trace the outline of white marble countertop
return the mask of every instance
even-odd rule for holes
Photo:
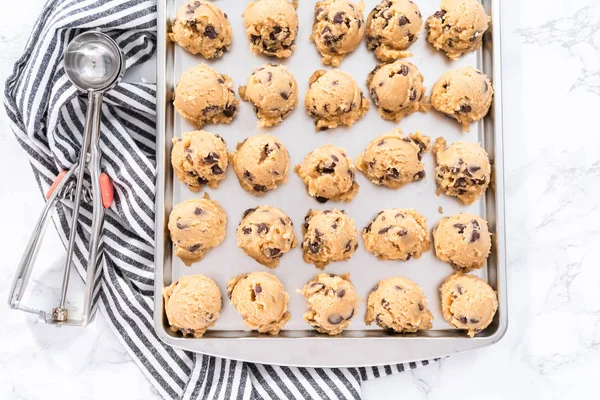
[[[503,1],[502,20],[506,186],[506,220],[510,319],[508,332],[502,341],[492,347],[451,357],[414,371],[367,382],[363,387],[364,399],[416,398],[449,399],[489,398],[544,399],[588,398],[596,389],[600,368],[600,269],[593,255],[594,248],[600,247],[600,131],[597,120],[600,109],[600,7],[597,0],[532,0],[526,1]],[[0,399],[96,399],[113,398],[146,399],[160,398],[98,314],[89,328],[56,328],[37,323],[34,317],[8,309],[4,302],[18,262],[43,203],[29,167],[9,128],[3,108],[0,112],[0,167],[3,179],[0,195],[0,237],[3,271],[0,282]],[[23,47],[44,0],[28,0],[27,10],[7,4],[0,16],[0,79],[2,87]],[[57,296],[64,250],[51,231],[39,257],[44,283],[34,290]],[[72,292],[82,291],[79,279],[73,279]]]

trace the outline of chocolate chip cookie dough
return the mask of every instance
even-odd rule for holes
[[[303,228],[303,240],[301,246],[305,262],[314,264],[318,268],[323,269],[330,262],[347,260],[352,257],[358,246],[358,242],[357,238],[358,234],[353,220],[342,211],[334,209],[332,210],[310,210],[306,216]]]
[[[324,0],[316,3],[314,9],[314,21],[312,31],[311,39],[315,44],[322,57],[322,62],[326,65],[339,66],[345,55],[349,54],[357,48],[361,41],[365,31],[365,27],[363,15],[364,5],[363,1],[353,4],[346,0]]]
[[[240,86],[239,91],[239,95],[244,100],[252,103],[259,127],[268,127],[277,125],[285,119],[294,109],[298,102],[298,89],[296,81],[292,73],[284,65],[266,64],[261,67],[256,69],[249,78],[246,86]]]
[[[228,296],[232,304],[240,315],[243,317],[243,323],[252,330],[273,335],[277,335],[285,324],[289,321],[290,315],[288,311],[289,296],[281,283],[274,275],[264,272],[254,272],[247,274],[243,274],[234,278],[228,282]]]
[[[185,336],[201,337],[205,333],[207,329],[214,325],[216,321],[219,317],[222,304],[221,293],[215,282],[210,278],[200,275],[194,276],[182,276],[178,281],[163,289],[163,295],[165,303],[165,310],[170,327],[168,328],[173,332],[179,331]]]
[[[275,268],[279,263],[280,258],[291,249],[296,247],[297,243],[293,228],[293,224],[290,218],[283,212],[275,207],[267,206],[260,206],[260,207],[249,209],[245,211],[239,224],[237,230],[237,245],[248,255],[253,258],[258,262],[270,268]]]
[[[382,260],[398,260],[407,261],[412,258],[417,259],[421,257],[422,253],[430,250],[430,237],[425,218],[415,210],[410,208],[406,209],[393,208],[380,211],[374,219],[364,228],[362,233],[366,249]]]
[[[172,241],[175,247],[175,255],[181,259],[184,264],[188,266],[192,263],[201,260],[207,251],[217,246],[224,240],[226,233],[226,224],[227,220],[226,213],[216,201],[212,200],[205,194],[205,198],[197,199],[187,200],[175,206],[170,215],[168,225]]]
[[[295,42],[298,30],[298,17],[296,11],[297,1],[291,2],[287,0],[258,0],[250,3],[243,14],[244,23],[246,28],[246,34],[251,44],[251,50],[256,53],[261,53],[267,56],[274,56],[278,58],[285,58],[290,57],[295,47]]]
[[[321,273],[317,275],[310,281],[306,284],[301,293],[306,297],[308,308],[304,315],[304,319],[308,322],[308,324],[319,332],[330,335],[335,335],[339,334],[348,327],[358,308],[358,298],[356,295],[354,287],[349,279],[349,275],[338,275]]]
[[[433,317],[427,306],[427,300],[421,288],[414,282],[408,279],[401,277],[392,277],[381,281],[373,288],[368,297],[367,304],[367,310],[365,318],[365,323],[370,326],[373,321],[381,328],[399,333],[413,333],[422,330],[431,329]]]
[[[357,121],[363,117],[370,108],[370,104],[369,100],[365,98],[361,90],[352,77],[348,74],[339,70],[335,69],[330,71],[320,70],[316,71],[309,79],[309,88],[305,96],[305,104],[307,115],[313,117],[317,131],[325,130],[336,127],[340,125],[351,126]]]
[[[445,72],[432,87],[431,104],[436,110],[445,114],[455,119],[463,125],[465,131],[469,131],[471,123],[479,120],[486,116],[489,110],[491,104],[494,91],[491,83],[487,76],[471,66]]]
[[[197,0],[189,0],[179,8],[172,26],[172,32],[168,34],[170,39],[189,52],[193,54],[199,54],[208,59],[213,59],[222,57],[224,53],[230,49],[232,40],[232,33],[231,26],[226,16],[219,7],[212,3],[207,1]]]
[[[173,147],[171,155],[171,162],[177,178],[183,183],[187,185],[191,191],[197,192],[201,189],[202,185],[207,185],[212,188],[216,188],[219,182],[225,178],[225,174],[228,164],[228,155],[227,148],[223,139],[219,135],[202,130],[183,133],[181,137],[173,139]]]
[[[433,152],[435,156],[437,164],[436,169],[436,182],[439,191],[443,191],[446,195],[456,197],[462,202],[467,205],[471,204],[483,194],[484,194],[490,182],[491,167],[488,156],[484,149],[479,145],[475,143],[463,142],[455,142],[446,149],[446,140],[442,137],[438,137],[435,142]]]
[[[239,101],[235,96],[233,89],[233,83],[230,77],[224,74],[219,74],[213,69],[204,64],[200,64],[185,71],[182,75],[175,89],[173,105],[180,115],[198,128],[207,123],[230,123],[237,113],[237,108]]]
[[[466,213],[460,213],[452,216],[443,218],[433,230],[433,239],[436,256],[442,261],[450,263],[455,269],[465,272],[483,267],[491,250],[491,235],[488,230],[488,226],[487,222],[478,216]]]
[[[423,135],[418,131],[408,136],[404,135],[401,130],[397,128],[374,139],[357,159],[356,166],[369,180],[377,185],[382,185],[394,189],[400,188],[406,184],[424,179],[425,175],[424,166],[421,160],[424,153],[430,150],[430,138]]]
[[[440,288],[442,310],[444,319],[451,325],[459,329],[463,329],[467,331],[468,336],[473,337],[478,333],[486,328],[491,323],[498,308],[498,302],[496,293],[486,282],[475,276],[456,273],[446,279]]]
[[[407,49],[417,40],[423,24],[421,12],[418,7],[413,1],[407,0],[382,0],[383,1],[371,11],[367,19],[366,30],[367,45],[368,49],[373,51],[377,59],[386,62],[390,62],[400,58],[413,56]]]
[[[319,203],[324,203],[329,200],[338,201],[351,201],[356,194],[359,186],[355,179],[354,165],[347,155],[344,149],[329,144],[320,147],[314,150],[305,157],[301,165],[296,165],[295,171],[305,184],[309,195],[315,198]]]
[[[476,50],[481,47],[483,35],[488,28],[490,19],[486,14],[484,8],[479,0],[442,0],[440,10],[435,13],[426,20],[426,27],[428,36],[428,40],[436,49],[444,52],[448,58],[454,60],[469,52]]]
[[[415,65],[402,59],[389,64],[381,64],[374,69],[369,75],[367,81],[367,86],[380,115],[386,120],[399,121],[406,116],[417,111],[428,111],[430,107],[427,101],[426,89],[423,85],[424,78]]]
[[[237,151],[232,157],[232,163],[236,174],[243,189],[252,194],[258,196],[262,196],[268,191],[276,188],[287,181],[290,160],[288,152],[284,145],[277,139],[273,136],[268,134],[260,134],[251,137],[238,144]]]

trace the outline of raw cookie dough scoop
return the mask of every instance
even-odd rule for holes
[[[68,46],[64,58],[64,69],[69,79],[77,89],[88,93],[88,108],[79,160],[69,171],[62,171],[57,177],[47,193],[47,202],[40,216],[20,262],[9,297],[9,307],[40,315],[40,321],[51,324],[86,326],[90,319],[93,293],[96,275],[97,258],[104,214],[104,208],[108,208],[112,205],[114,189],[110,178],[100,170],[101,151],[99,147],[101,111],[103,95],[119,82],[125,71],[125,57],[115,41],[107,35],[98,31],[89,31],[76,36]],[[56,202],[67,200],[74,202],[67,207],[73,207],[71,224],[59,306],[48,312],[31,308],[21,303],[45,228]],[[65,304],[78,224],[81,202],[92,203],[91,227],[82,319],[71,319]],[[91,179],[91,187],[84,184],[86,171]]]

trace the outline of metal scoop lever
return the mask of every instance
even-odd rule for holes
[[[119,82],[125,71],[125,62],[123,54],[115,41],[105,34],[97,31],[89,31],[76,36],[67,48],[64,58],[64,68],[69,79],[78,89],[88,93],[88,108],[79,161],[70,171],[60,174],[49,192],[48,200],[38,220],[20,263],[9,297],[9,304],[11,308],[38,314],[45,323],[86,326],[89,321],[96,273],[98,248],[104,214],[104,206],[110,205],[106,195],[106,174],[101,174],[100,165],[101,154],[99,144],[101,110],[103,94],[112,88]],[[59,305],[48,312],[31,308],[21,303],[43,235],[44,229],[57,202],[65,200],[73,201],[73,212]],[[93,209],[83,308],[82,319],[71,319],[65,306],[81,201],[92,202]],[[84,187],[84,177],[87,170],[91,178],[91,188]]]

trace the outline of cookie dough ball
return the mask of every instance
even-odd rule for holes
[[[343,149],[329,144],[319,147],[307,155],[304,159],[302,164],[295,167],[295,171],[304,182],[309,195],[316,198],[317,202],[324,203],[329,200],[340,201],[351,201],[356,194],[359,186],[355,179],[354,166]]]
[[[483,267],[490,252],[491,246],[491,235],[488,230],[488,226],[486,221],[476,215],[465,213],[460,213],[452,216],[443,218],[433,230],[433,238],[436,255],[440,260],[450,263],[454,268],[465,272]]]
[[[273,136],[268,134],[259,134],[251,137],[238,144],[237,151],[232,158],[233,167],[240,183],[243,189],[252,194],[258,196],[262,196],[268,191],[276,188],[287,181],[287,177],[290,163],[289,153],[283,144]]]
[[[207,1],[195,0],[189,0],[179,8],[172,26],[172,32],[168,34],[170,39],[189,52],[193,54],[199,54],[208,59],[214,59],[222,57],[224,53],[230,49],[232,40],[232,33],[231,26],[226,16],[219,7],[212,3]]]
[[[172,241],[175,247],[175,255],[180,258],[185,265],[191,265],[191,263],[201,260],[207,251],[217,246],[224,240],[226,233],[226,224],[227,220],[226,213],[216,201],[210,200],[206,194],[203,199],[197,199],[187,200],[175,206],[170,215],[168,225]]]
[[[292,73],[284,65],[267,64],[255,70],[249,78],[246,86],[240,86],[239,90],[239,94],[242,99],[253,104],[254,111],[258,119],[258,126],[263,127],[268,127],[277,125],[284,119],[291,114],[298,102],[298,90],[296,81]]]
[[[180,115],[198,128],[207,123],[230,123],[237,113],[238,101],[233,90],[233,83],[230,77],[224,74],[220,74],[204,64],[189,68],[183,73],[175,89],[173,105]]]
[[[261,206],[256,208],[246,210],[243,215],[237,230],[237,245],[248,255],[253,258],[258,262],[270,268],[275,268],[279,263],[280,258],[291,249],[296,247],[297,243],[293,228],[293,224],[290,218],[283,212],[275,207],[267,206]]]
[[[338,275],[321,273],[316,276],[306,284],[301,293],[304,295],[307,301],[308,309],[304,314],[304,318],[308,324],[319,332],[330,335],[335,335],[339,334],[348,327],[358,307],[358,301],[353,284],[350,281],[348,275]]]
[[[313,117],[317,131],[321,131],[336,127],[339,125],[351,126],[357,121],[363,117],[370,108],[370,101],[364,97],[362,91],[352,77],[348,74],[336,69],[328,71],[319,70],[314,73],[309,80],[309,88],[305,96],[305,106],[307,114]]]
[[[468,336],[473,337],[478,333],[486,328],[491,323],[498,308],[498,302],[496,293],[486,282],[475,276],[456,273],[446,279],[440,288],[441,301],[443,316],[448,323],[457,328],[467,330]]]
[[[181,331],[184,336],[200,337],[205,333],[208,328],[213,326],[219,317],[222,304],[221,293],[215,282],[210,278],[200,275],[194,276],[183,276],[178,281],[163,289],[163,294],[165,305],[165,310],[170,327],[169,329],[173,332]]]
[[[311,37],[322,57],[322,62],[326,65],[339,66],[345,55],[350,53],[356,49],[360,43],[365,31],[365,27],[363,15],[364,5],[363,1],[353,4],[346,0],[324,0],[316,3],[315,6],[314,20]]]
[[[365,318],[365,323],[370,326],[373,321],[381,328],[399,333],[413,333],[422,330],[431,329],[433,317],[427,306],[427,300],[421,288],[414,282],[408,279],[401,277],[392,277],[381,281],[376,285],[370,293],[367,300],[367,310]]]
[[[426,222],[426,218],[413,209],[403,209],[396,208],[384,210],[378,213],[374,220],[367,225],[363,230],[363,237],[366,249],[382,260],[398,260],[407,261],[412,258],[417,259],[421,257],[422,253],[430,250],[430,237]]]
[[[345,261],[351,258],[358,246],[358,242],[357,238],[358,234],[353,219],[347,216],[344,211],[334,210],[310,210],[306,216],[303,228],[303,240],[301,246],[305,262],[314,264],[318,268],[323,269],[329,262],[340,261]]]
[[[417,111],[429,111],[429,105],[427,102],[426,89],[423,85],[423,76],[415,65],[407,61],[399,60],[390,64],[382,64],[376,67],[369,75],[367,81],[367,86],[380,115],[386,120],[399,121],[406,116]]]
[[[425,177],[424,165],[421,161],[422,155],[430,149],[430,138],[423,135],[418,131],[410,136],[406,136],[397,128],[374,139],[358,157],[355,166],[373,183],[395,189],[399,188],[408,183],[421,180]]]
[[[479,120],[486,116],[489,110],[491,104],[494,91],[491,83],[486,75],[472,67],[467,67],[449,71],[443,74],[434,85],[432,89],[431,100],[431,105],[438,111],[445,114],[450,117],[454,118],[464,126],[465,131],[469,131],[471,123]]]
[[[428,40],[436,49],[444,52],[448,58],[454,60],[469,52],[476,50],[481,47],[483,35],[488,28],[490,19],[486,14],[484,8],[479,0],[442,0],[440,10],[435,13],[426,20],[426,27],[428,36]]]
[[[274,275],[264,272],[252,272],[252,273],[240,275],[228,282],[228,295],[232,304],[243,319],[244,324],[252,330],[256,330],[261,333],[267,333],[273,335],[277,335],[285,324],[289,321],[290,317],[288,310],[289,297],[283,285]]]
[[[417,40],[423,24],[421,12],[416,4],[409,0],[384,0],[372,10],[367,19],[366,31],[367,45],[368,49],[374,51],[375,56],[381,61],[390,62],[400,58],[413,56],[407,49]]]
[[[467,205],[471,204],[483,194],[484,194],[490,182],[491,167],[488,156],[484,149],[479,145],[475,143],[463,142],[456,142],[452,144],[447,148],[445,139],[441,137],[436,139],[434,147],[434,154],[437,162],[436,171],[436,183],[439,189],[449,196],[453,196],[457,198]]]
[[[256,53],[261,53],[268,56],[274,56],[278,58],[286,58],[290,56],[295,48],[295,42],[298,30],[298,18],[294,4],[287,0],[258,0],[250,3],[247,7],[243,15],[246,30],[246,34],[251,43],[251,50]]]
[[[225,178],[225,174],[228,164],[228,155],[227,148],[223,139],[219,135],[202,130],[183,133],[181,137],[173,139],[173,147],[171,157],[172,166],[178,179],[189,187],[194,192],[198,192],[201,188],[205,184],[212,188],[216,188],[219,182]]]

